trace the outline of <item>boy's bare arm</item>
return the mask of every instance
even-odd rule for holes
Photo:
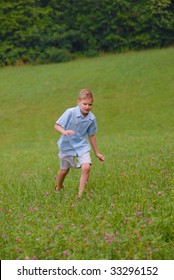
[[[73,135],[75,132],[72,130],[66,130],[62,128],[59,124],[55,124],[54,129],[60,133],[64,135],[68,135],[66,136],[70,135]]]
[[[95,135],[89,135],[89,139],[95,154],[99,159],[100,161],[104,161],[104,156],[100,153],[99,153],[98,149]]]

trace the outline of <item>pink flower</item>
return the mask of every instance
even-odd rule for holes
[[[68,256],[68,251],[66,250],[63,252],[64,256]]]
[[[147,223],[151,220],[148,218],[146,218],[145,221]]]
[[[140,211],[135,214],[140,217],[141,215],[142,217],[142,212]]]
[[[124,219],[125,222],[128,222],[129,220],[128,216],[127,218],[126,216]]]
[[[154,248],[154,251],[159,251],[159,248]]]
[[[161,171],[164,175],[165,174],[169,172],[167,169],[165,169]]]
[[[112,243],[113,240],[109,239],[105,241],[108,243]]]
[[[17,236],[16,241],[20,243],[22,241],[21,238],[18,237]]]
[[[58,228],[61,229],[62,229],[62,224],[58,224]]]

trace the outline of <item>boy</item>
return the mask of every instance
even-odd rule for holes
[[[78,197],[81,197],[89,178],[90,170],[91,166],[90,149],[90,145],[86,137],[88,136],[90,142],[93,148],[95,154],[99,159],[100,161],[104,161],[104,156],[99,153],[96,141],[95,134],[97,129],[96,120],[95,116],[90,112],[92,108],[93,102],[93,95],[91,91],[87,89],[81,90],[77,101],[78,105],[75,107],[67,109],[61,117],[57,121],[54,127],[56,131],[60,132],[62,135],[58,142],[59,149],[60,169],[58,173],[58,181],[55,187],[56,192],[60,192],[60,190],[64,187],[63,183],[66,175],[68,174],[70,167],[75,168],[81,167],[81,174],[79,188]],[[78,160],[78,164],[74,163],[75,156]]]

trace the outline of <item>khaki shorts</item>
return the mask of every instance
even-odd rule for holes
[[[82,164],[87,163],[92,164],[90,154],[89,152],[86,153],[81,156],[76,156],[78,157],[73,156],[69,156],[60,152],[58,155],[60,160],[60,165],[61,169],[69,169],[70,167],[73,168],[80,168]]]

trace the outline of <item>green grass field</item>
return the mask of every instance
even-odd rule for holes
[[[1,175],[0,198],[1,221],[0,234],[1,241],[0,254],[1,259],[38,259],[42,260],[65,259],[94,259],[98,260],[103,259],[174,259],[174,217],[173,213],[174,201],[174,80],[174,48],[158,50],[151,50],[114,55],[105,55],[95,58],[81,59],[66,63],[36,66],[9,67],[0,69],[1,127],[0,147],[1,151]],[[100,152],[105,155],[105,161],[103,165],[96,159],[91,151],[93,162],[89,183],[81,200],[76,199],[80,174],[80,170],[71,170],[65,182],[65,190],[58,195],[54,193],[54,186],[59,165],[57,143],[59,135],[53,128],[56,120],[67,108],[75,106],[78,94],[82,88],[89,88],[94,91],[95,97],[93,112],[97,116],[98,127],[97,140]]]

